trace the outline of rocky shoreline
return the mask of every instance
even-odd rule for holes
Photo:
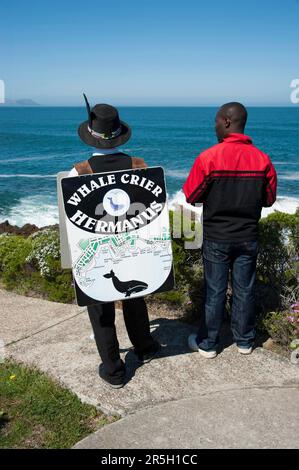
[[[36,225],[28,223],[20,227],[10,224],[8,220],[5,221],[0,223],[0,234],[7,233],[18,235],[28,236],[38,231],[43,230],[49,228],[58,230],[59,228],[59,224],[51,225],[44,227],[37,227]]]

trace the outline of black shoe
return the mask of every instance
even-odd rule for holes
[[[103,364],[100,364],[99,369],[99,374],[100,378],[110,385],[112,388],[117,389],[122,388],[125,384],[125,374],[122,375],[118,377],[117,376],[115,377],[109,375],[105,370]]]
[[[150,362],[150,361],[156,357],[161,348],[161,345],[156,341],[154,341],[153,345],[148,349],[142,352],[137,352],[135,348],[133,351],[135,355],[136,355],[139,362],[143,364]]]

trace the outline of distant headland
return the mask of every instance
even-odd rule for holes
[[[20,99],[16,100],[6,99],[4,103],[0,103],[0,106],[4,107],[7,106],[40,106],[40,104],[31,99]]]

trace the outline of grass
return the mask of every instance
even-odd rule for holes
[[[107,423],[117,419],[107,417],[93,406],[81,402],[77,396],[48,377],[35,369],[10,361],[6,361],[0,364],[0,448],[70,448],[78,441]]]

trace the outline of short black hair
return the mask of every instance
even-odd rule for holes
[[[242,104],[238,102],[232,102],[224,104],[220,107],[218,112],[223,116],[229,118],[235,126],[244,129],[246,125],[248,114],[246,107]]]

